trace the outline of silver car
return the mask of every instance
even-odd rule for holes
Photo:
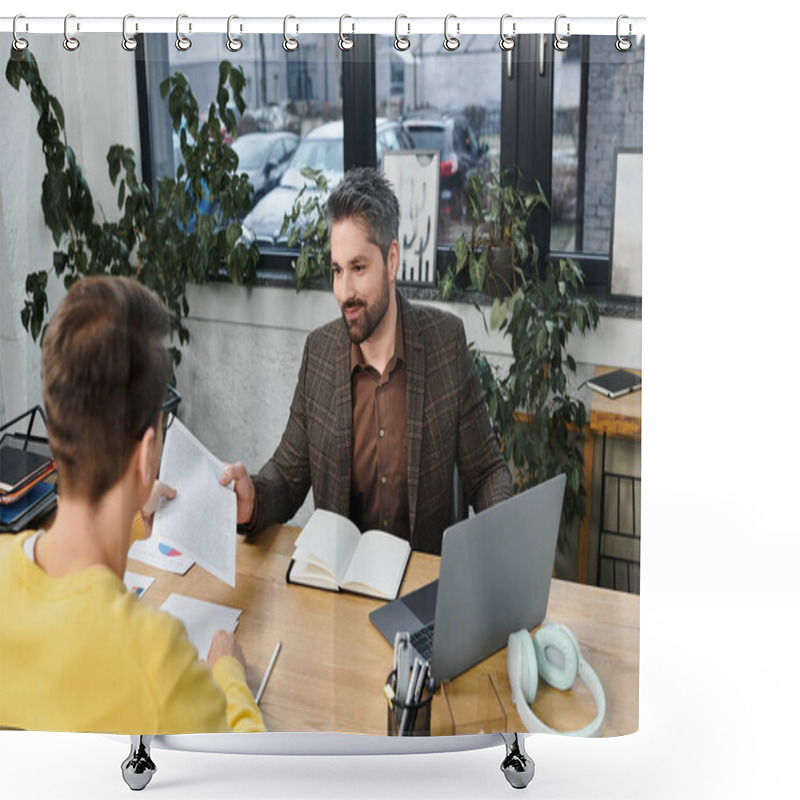
[[[309,182],[300,172],[306,168],[322,171],[331,190],[344,175],[343,121],[334,121],[322,125],[309,132],[296,149],[277,185],[260,200],[243,221],[244,234],[247,239],[255,239],[262,250],[286,244],[287,234],[280,235],[285,215],[291,212],[297,193]],[[414,149],[411,138],[398,121],[379,118],[376,122],[376,147],[379,166],[384,150]]]

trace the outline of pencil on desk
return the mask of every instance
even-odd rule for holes
[[[259,704],[268,680],[276,660],[281,647],[281,642],[278,641],[269,664],[265,673],[255,699],[256,706]]]

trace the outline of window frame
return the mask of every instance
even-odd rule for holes
[[[510,51],[498,51],[498,68],[501,72],[501,134],[500,167],[515,175],[518,167],[526,188],[535,190],[537,179],[547,197],[552,197],[553,95],[554,60],[551,37],[545,34],[516,35],[516,46]],[[344,171],[357,166],[377,167],[375,36],[371,34],[353,35],[355,46],[341,54],[342,76],[342,112],[344,135]],[[581,227],[576,241],[577,252],[551,251],[551,221],[548,212],[536,210],[528,232],[534,236],[540,251],[540,265],[563,258],[572,258],[580,263],[585,275],[585,290],[606,300],[610,299],[610,255],[580,253],[583,236]],[[148,34],[136,52],[136,81],[143,180],[155,191],[155,146],[150,122],[152,117],[151,92],[156,88],[150,86],[147,53],[155,38],[164,34]],[[584,203],[585,156],[587,118],[588,69],[584,51],[581,57],[582,64],[579,120],[581,144],[578,155],[577,213],[581,219]],[[277,247],[271,253],[260,255],[258,273],[276,278],[292,276],[291,263],[297,252]],[[437,273],[441,274],[456,261],[452,244],[437,245]],[[641,303],[641,299],[629,298],[625,302]],[[160,42],[154,50],[162,50],[166,45]]]

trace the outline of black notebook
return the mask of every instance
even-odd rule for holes
[[[0,489],[8,491],[39,471],[51,461],[51,457],[4,445],[0,450]]]
[[[616,398],[632,392],[641,389],[641,377],[626,370],[619,369],[603,375],[597,376],[587,381],[587,385],[593,390],[598,392],[610,398]]]

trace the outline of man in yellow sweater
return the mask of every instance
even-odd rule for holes
[[[206,662],[201,662],[181,622],[139,600],[122,582],[133,527],[142,525],[141,509],[151,502],[162,446],[162,412],[169,372],[168,355],[164,344],[169,319],[160,301],[137,282],[121,278],[91,278],[76,283],[59,306],[45,335],[42,359],[43,390],[50,444],[59,469],[59,504],[54,522],[47,531],[0,536],[0,726],[23,729],[156,734],[226,731],[264,731],[264,721],[245,682],[245,657],[233,635],[217,632]]]

